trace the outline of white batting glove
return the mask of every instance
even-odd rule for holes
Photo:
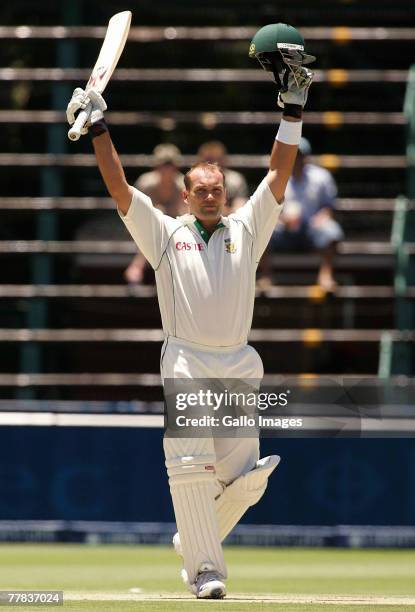
[[[278,97],[278,104],[282,109],[287,104],[299,105],[299,106],[304,107],[307,100],[309,88],[312,82],[314,74],[312,71],[304,67],[300,67],[293,69],[290,68],[290,74],[288,78],[288,88],[284,91],[280,91]]]
[[[104,111],[107,110],[107,105],[103,97],[95,90],[92,89],[87,92],[89,100],[92,105],[91,115],[87,126],[89,126],[100,120],[104,118]]]
[[[80,110],[85,108],[88,102],[86,92],[82,89],[78,87],[73,91],[72,97],[67,106],[66,113],[68,123],[71,125],[75,122],[75,114]]]
[[[66,112],[68,122],[71,126],[75,121],[76,117],[75,115],[78,111],[83,110],[91,103],[91,112],[88,121],[80,132],[83,135],[87,134],[90,126],[104,117],[103,112],[107,109],[107,105],[104,99],[97,91],[93,90],[86,91],[81,88],[76,88],[73,93],[71,100],[68,104]]]

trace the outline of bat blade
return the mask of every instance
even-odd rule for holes
[[[103,43],[96,63],[86,86],[86,90],[90,89],[94,89],[101,93],[103,92],[118,62],[125,45],[128,35],[131,22],[132,13],[129,11],[124,11],[114,15],[109,22],[105,38]]]
[[[114,15],[109,21],[105,37],[96,62],[86,86],[86,91],[93,89],[101,93],[103,92],[114,71],[125,45],[128,35],[130,27],[132,15],[131,11],[124,11]],[[91,105],[79,113],[75,122],[69,131],[68,136],[70,140],[75,141],[79,139],[81,131],[88,119],[91,111]]]

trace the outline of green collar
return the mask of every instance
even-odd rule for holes
[[[221,220],[214,229],[212,233],[209,233],[209,231],[205,229],[198,219],[196,218],[194,222],[194,224],[199,233],[207,245],[211,236],[214,232],[215,231],[220,228],[225,227]]]

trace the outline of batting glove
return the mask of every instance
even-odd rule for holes
[[[309,88],[313,79],[314,73],[305,67],[299,67],[290,70],[287,87],[279,92],[278,99],[278,105],[284,109],[285,105],[294,105],[304,107],[307,100]]]
[[[104,99],[97,91],[93,90],[86,91],[81,88],[76,88],[73,93],[71,100],[68,104],[66,112],[68,122],[71,126],[75,121],[75,115],[78,111],[83,110],[91,103],[91,112],[88,121],[80,132],[83,136],[88,133],[88,128],[90,127],[98,121],[104,118],[103,112],[107,109],[107,105]]]

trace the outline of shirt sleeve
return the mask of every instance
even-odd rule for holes
[[[153,206],[151,198],[147,196],[139,190],[134,189],[131,203],[128,212],[124,215],[118,210],[119,215],[135,242],[139,249],[154,269],[158,267],[163,253],[169,238],[169,233],[166,221],[166,216],[159,210]]]
[[[284,205],[277,202],[270,188],[266,177],[265,177],[245,205],[238,209],[232,216],[243,223],[253,238],[254,242],[256,261],[259,261],[270,239]]]

